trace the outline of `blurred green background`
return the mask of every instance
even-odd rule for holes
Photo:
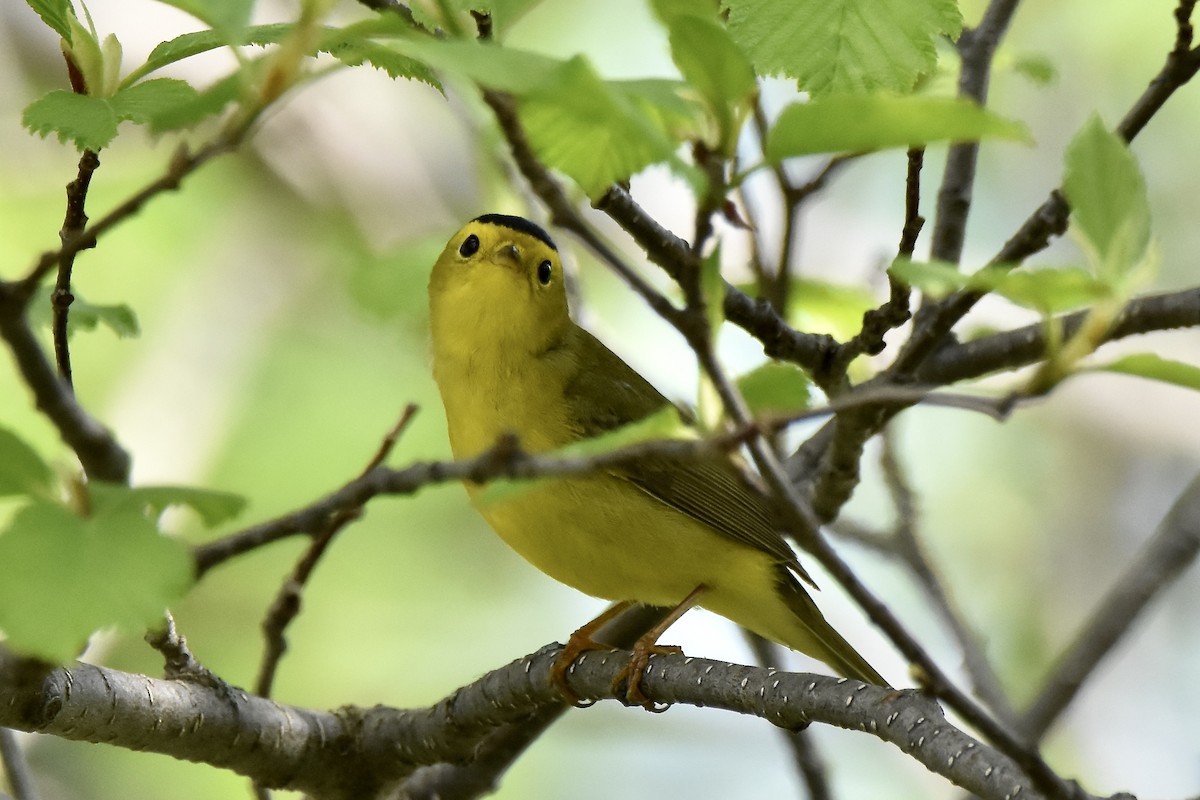
[[[79,258],[77,290],[92,303],[129,303],[141,318],[141,338],[119,339],[104,329],[72,340],[78,394],[134,453],[137,483],[197,483],[246,495],[245,525],[303,505],[356,475],[408,402],[421,407],[390,463],[448,456],[442,414],[427,366],[425,283],[434,255],[465,219],[490,210],[529,213],[495,136],[482,126],[474,98],[399,82],[366,68],[338,71],[299,91],[264,121],[247,148],[200,171]],[[922,534],[1018,702],[1032,696],[1049,666],[1200,464],[1200,395],[1126,378],[1083,376],[1003,425],[949,410],[910,410],[899,423],[901,452],[920,497]],[[568,634],[604,605],[544,578],[505,549],[470,509],[458,486],[372,502],[363,520],[344,531],[311,580],[277,681],[278,700],[321,708],[350,704],[427,705],[483,673]],[[1065,0],[1023,8],[999,60],[991,99],[996,109],[1028,123],[1038,144],[985,147],[965,263],[984,263],[1060,179],[1062,147],[1093,111],[1113,125],[1158,69],[1174,35],[1169,0],[1116,4]],[[606,703],[565,716],[504,779],[498,797],[596,800],[617,796],[778,797],[798,794],[781,737],[761,721],[681,707],[656,716]],[[1095,792],[1167,796],[1200,793],[1200,749],[1194,734],[1200,642],[1194,621],[1200,593],[1190,572],[1121,645],[1048,740],[1053,763]],[[19,124],[23,106],[66,80],[56,39],[23,3],[0,5],[0,275],[17,277],[58,240],[64,184],[74,176],[77,154],[57,142],[30,137]],[[879,290],[902,223],[903,155],[866,157],[845,171],[802,221],[801,273]],[[252,684],[261,652],[259,621],[304,543],[288,540],[215,570],[173,611],[197,658],[233,684]],[[28,750],[45,798],[248,797],[245,780],[205,767],[104,747],[29,736]],[[559,55],[586,52],[608,77],[673,75],[664,37],[642,2],[546,0],[506,32],[509,44]],[[1194,199],[1200,98],[1184,88],[1136,143],[1156,216],[1164,289],[1196,284],[1200,232]],[[579,280],[578,317],[666,392],[685,401],[694,395],[694,372],[686,347],[576,245],[558,235]],[[953,797],[956,790],[871,738],[818,728],[841,797]],[[88,204],[95,218],[161,172],[175,144],[129,130],[102,156]],[[132,66],[158,42],[196,27],[187,16],[150,0],[98,0],[90,8],[100,33],[117,32]],[[848,557],[953,671],[955,651],[906,578],[872,555],[847,547]],[[35,412],[7,357],[0,360],[0,419],[69,468],[55,434]],[[905,681],[904,664],[826,579],[820,601],[845,634],[894,682]],[[670,636],[691,654],[745,661],[749,653],[731,624],[697,611]],[[665,224],[685,233],[692,215],[686,190],[653,169],[633,182],[634,195]],[[155,675],[162,665],[138,636],[98,636],[88,658]],[[846,515],[881,527],[890,521],[890,505],[873,467]],[[1200,336],[1194,330],[1121,344],[1199,362]],[[762,358],[748,337],[728,330],[721,345],[735,370]],[[1001,303],[986,303],[972,319],[977,326],[1011,326],[1032,320]],[[737,281],[746,234],[723,228],[727,277]],[[200,82],[229,64],[214,53],[175,73]],[[1049,61],[1057,75],[1043,86],[1013,67],[1030,57]],[[943,149],[928,155],[923,208],[931,216]],[[1074,264],[1078,256],[1065,240],[1038,260]],[[180,534],[198,542],[217,535],[180,518]],[[773,202],[767,180],[749,187],[763,209]],[[263,3],[263,20],[287,15],[290,4]],[[981,1],[963,5],[968,25],[979,19]],[[768,214],[761,228],[770,237],[780,223]],[[820,163],[796,164],[798,177]]]

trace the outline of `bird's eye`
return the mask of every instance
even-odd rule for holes
[[[550,260],[544,260],[538,265],[537,272],[538,281],[543,285],[547,285],[550,281],[552,276],[552,266]]]
[[[468,257],[474,254],[478,251],[480,244],[479,238],[474,234],[470,234],[463,242],[460,246],[459,251],[460,255],[464,257]]]

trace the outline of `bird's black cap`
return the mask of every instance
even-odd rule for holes
[[[473,221],[497,225],[533,236],[557,252],[556,246],[545,230],[538,225],[522,217],[500,214],[485,214],[474,219]]]

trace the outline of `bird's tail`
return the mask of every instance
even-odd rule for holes
[[[785,572],[781,577],[780,594],[793,612],[804,634],[794,642],[786,641],[782,643],[824,662],[844,677],[851,678],[882,687],[890,686],[873,667],[826,621],[812,599],[791,574]]]

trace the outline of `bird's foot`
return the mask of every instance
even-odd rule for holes
[[[640,640],[633,648],[629,662],[615,677],[612,685],[614,694],[619,698],[624,694],[625,705],[638,705],[650,712],[659,713],[666,711],[670,704],[659,704],[644,693],[643,681],[651,656],[656,655],[676,654],[683,655],[681,647],[670,645],[661,645],[652,641],[648,642]]]
[[[591,635],[631,606],[630,602],[621,602],[615,604],[597,617],[579,628],[570,637],[551,669],[551,678],[566,701],[577,708],[585,708],[595,704],[595,700],[584,700],[570,688],[567,682],[567,674],[574,661],[584,653],[601,650],[612,650],[616,648],[595,641]]]

